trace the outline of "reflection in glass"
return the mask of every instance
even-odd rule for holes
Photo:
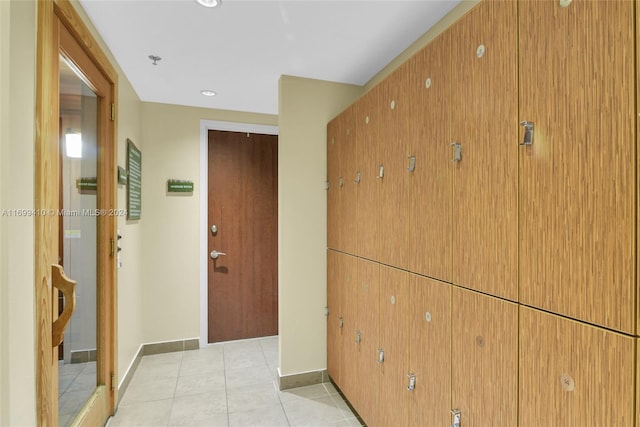
[[[61,56],[60,61],[60,161],[61,173],[59,259],[67,276],[76,281],[76,309],[65,332],[59,353],[59,426],[69,425],[96,388],[97,380],[96,366],[97,348],[97,272],[96,266],[97,224],[95,213],[97,205],[96,193],[97,159],[98,98],[80,76],[71,63]],[[64,298],[59,294],[59,311],[63,308]]]

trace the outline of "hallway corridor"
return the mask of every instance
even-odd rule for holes
[[[216,344],[199,350],[153,355],[143,357],[127,390],[121,400],[117,413],[108,423],[108,427],[138,426],[151,427],[167,426],[216,427],[300,427],[304,426],[325,427],[337,427],[360,426],[359,422],[330,382],[280,392],[277,385],[278,336],[258,339]]]

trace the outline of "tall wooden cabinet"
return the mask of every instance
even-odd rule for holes
[[[379,227],[380,186],[379,167],[382,163],[379,151],[380,142],[379,135],[382,124],[383,105],[382,98],[382,88],[378,86],[374,88],[357,101],[359,107],[356,125],[358,142],[356,177],[359,179],[357,207],[358,226],[356,231],[357,241],[357,255],[370,260],[378,260],[381,239],[378,233]]]
[[[461,288],[454,287],[452,291],[452,351],[451,374],[452,382],[452,409],[460,411],[463,425],[474,426],[517,426],[518,342],[518,306],[514,303]]]
[[[385,266],[381,266],[380,271],[380,345],[384,353],[384,360],[381,364],[379,408],[379,414],[378,421],[380,426],[399,425],[408,425],[409,394],[407,388],[410,383],[408,368],[409,329],[411,300],[410,299],[410,276],[408,272]]]
[[[409,139],[411,143],[408,169],[413,169],[410,174],[409,201],[409,271],[441,280],[452,282],[452,241],[451,237],[453,220],[452,201],[452,184],[453,162],[451,162],[450,129],[449,125],[451,110],[447,104],[451,98],[450,55],[450,32],[445,32],[410,59],[407,70],[411,92],[411,101],[409,107]]]
[[[451,324],[451,287],[444,283],[424,277],[412,274],[411,279],[410,297],[411,303],[409,333],[409,360],[408,373],[414,375],[416,379],[415,388],[409,394],[409,413],[408,426],[418,427],[429,426],[450,426],[451,382],[451,347],[452,343]]]
[[[338,249],[351,254],[355,254],[356,250],[356,230],[358,225],[356,208],[357,206],[358,187],[355,181],[355,171],[357,163],[357,138],[355,134],[355,127],[354,122],[357,115],[357,106],[355,104],[347,108],[338,122],[339,140],[339,153],[340,157],[339,168],[339,180],[338,184],[340,188],[339,221],[337,226],[340,236],[338,240],[340,244]]]
[[[379,217],[376,235],[379,240],[380,249],[376,260],[384,264],[406,269],[408,265],[408,250],[409,220],[408,216],[409,190],[408,182],[409,178],[408,164],[409,160],[409,117],[408,113],[411,100],[407,71],[392,74],[380,83],[380,90],[379,94],[382,108],[378,133],[380,163],[377,177],[380,189],[380,201],[385,201],[378,206]]]
[[[640,2],[623,0],[482,1],[327,125],[328,228],[328,372],[367,424],[371,426],[477,426],[600,426],[605,425],[640,426],[640,294],[637,273],[640,257],[637,248],[639,188],[637,137],[640,94],[638,57]]]
[[[340,200],[341,190],[340,186],[341,182],[340,177],[340,152],[341,124],[344,120],[344,116],[339,116],[327,125],[327,229],[327,247],[336,250],[340,248],[340,231],[339,227],[340,221]]]
[[[524,427],[545,425],[588,426],[634,426],[634,348],[636,340],[631,337],[522,306],[520,310],[520,425]]]
[[[533,122],[535,126],[533,145],[520,147],[520,297],[522,303],[627,333],[635,333],[636,257],[636,167],[634,39],[634,1],[576,1],[564,8],[556,2],[520,2],[519,9],[520,120]]]
[[[518,132],[517,125],[518,98],[517,89],[517,18],[515,1],[485,1],[478,5],[451,27],[448,31],[452,40],[451,61],[452,94],[449,105],[451,113],[451,144],[460,144],[461,156],[454,163],[453,186],[453,241],[454,271],[453,280],[455,284],[512,300],[517,302],[517,234],[518,226],[517,193],[518,174],[517,143]],[[452,157],[456,146],[451,146]]]

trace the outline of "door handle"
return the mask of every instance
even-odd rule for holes
[[[65,299],[65,305],[63,311],[57,319],[53,322],[52,329],[52,346],[55,347],[59,346],[63,340],[65,330],[75,309],[76,301],[76,293],[75,295],[76,282],[68,278],[64,273],[63,268],[59,265],[54,264],[52,267],[52,286],[62,292]]]
[[[521,145],[525,145],[523,146],[533,145],[534,133],[534,123],[532,122],[526,121],[522,121],[521,120],[520,125],[524,127],[524,132],[523,141],[518,144]]]
[[[226,255],[226,253],[219,252],[215,250],[214,250],[210,253],[210,257],[215,260],[216,259],[220,256],[222,255]]]

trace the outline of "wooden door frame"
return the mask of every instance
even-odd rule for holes
[[[39,425],[58,425],[58,389],[56,348],[52,346],[51,325],[58,312],[52,308],[51,264],[58,264],[58,220],[60,175],[59,154],[59,81],[58,72],[60,49],[59,24],[68,30],[95,67],[100,71],[109,83],[111,103],[117,106],[117,72],[92,36],[69,0],[38,0],[37,43],[35,170],[35,207],[40,214],[35,216],[35,263],[36,379],[36,415]],[[96,412],[88,410],[97,403],[97,393],[107,393],[107,408],[100,408],[103,412],[112,413],[116,402],[114,375],[116,368],[115,256],[113,247],[115,242],[116,228],[116,216],[101,215],[97,217],[98,235],[98,295],[98,341],[101,352],[97,369],[100,386],[82,410],[81,423],[98,425],[91,417]],[[116,125],[105,105],[99,108],[101,129],[99,138],[100,154],[98,169],[98,181],[103,183],[97,197],[97,208],[115,207],[116,133]]]
[[[232,122],[208,120],[200,120],[200,127],[200,237],[200,331],[199,344],[201,348],[208,345],[208,273],[207,268],[209,260],[208,249],[208,131],[212,130],[238,132],[244,132],[260,134],[278,135],[278,127],[273,125],[268,125],[236,122]],[[279,235],[278,237],[278,248],[279,246]],[[280,277],[279,270],[278,277]]]

